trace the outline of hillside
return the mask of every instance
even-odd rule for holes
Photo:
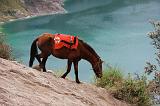
[[[0,105],[5,106],[19,106],[17,105],[24,106],[126,106],[128,105],[112,97],[105,89],[96,87],[96,86],[89,84],[81,83],[83,84],[78,84],[73,81],[66,80],[61,78],[56,78],[54,74],[50,72],[44,73],[20,64],[16,62],[13,62],[6,60],[0,58]]]
[[[23,18],[29,16],[34,16],[48,14],[59,13],[63,13],[65,11],[63,7],[62,8],[63,2],[63,0],[0,0],[0,22],[8,21],[8,20],[12,19]]]

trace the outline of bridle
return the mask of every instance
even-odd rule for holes
[[[99,64],[104,62],[99,58],[99,62],[98,60],[95,65],[94,64],[93,69],[90,70],[92,70],[96,69],[98,67],[99,68],[100,67]]]

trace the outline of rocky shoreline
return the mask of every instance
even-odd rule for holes
[[[8,21],[12,21],[18,19],[24,19],[32,17],[40,16],[44,15],[48,15],[60,13],[66,13],[65,9],[63,7],[64,4],[62,3],[65,1],[61,0],[46,0],[48,1],[44,0],[17,0],[13,1],[7,0],[2,0],[0,3],[0,23],[3,23]]]

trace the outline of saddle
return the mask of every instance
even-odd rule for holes
[[[78,45],[78,37],[77,36],[73,36],[65,34],[54,34],[54,46],[55,44],[54,49],[59,49],[63,47],[66,47],[70,49],[77,49]]]

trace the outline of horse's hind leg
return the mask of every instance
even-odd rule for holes
[[[65,78],[70,71],[71,70],[72,62],[68,60],[68,64],[67,62],[68,65],[67,70],[61,77],[61,78]]]
[[[40,65],[41,63],[40,54],[39,54],[35,56],[39,63]]]
[[[48,58],[49,55],[50,57],[50,54],[47,54],[42,52],[36,57],[40,64],[39,65],[41,69],[42,67],[44,73],[45,71],[46,73],[46,69],[45,65]],[[42,62],[41,59],[40,58],[42,58]]]

